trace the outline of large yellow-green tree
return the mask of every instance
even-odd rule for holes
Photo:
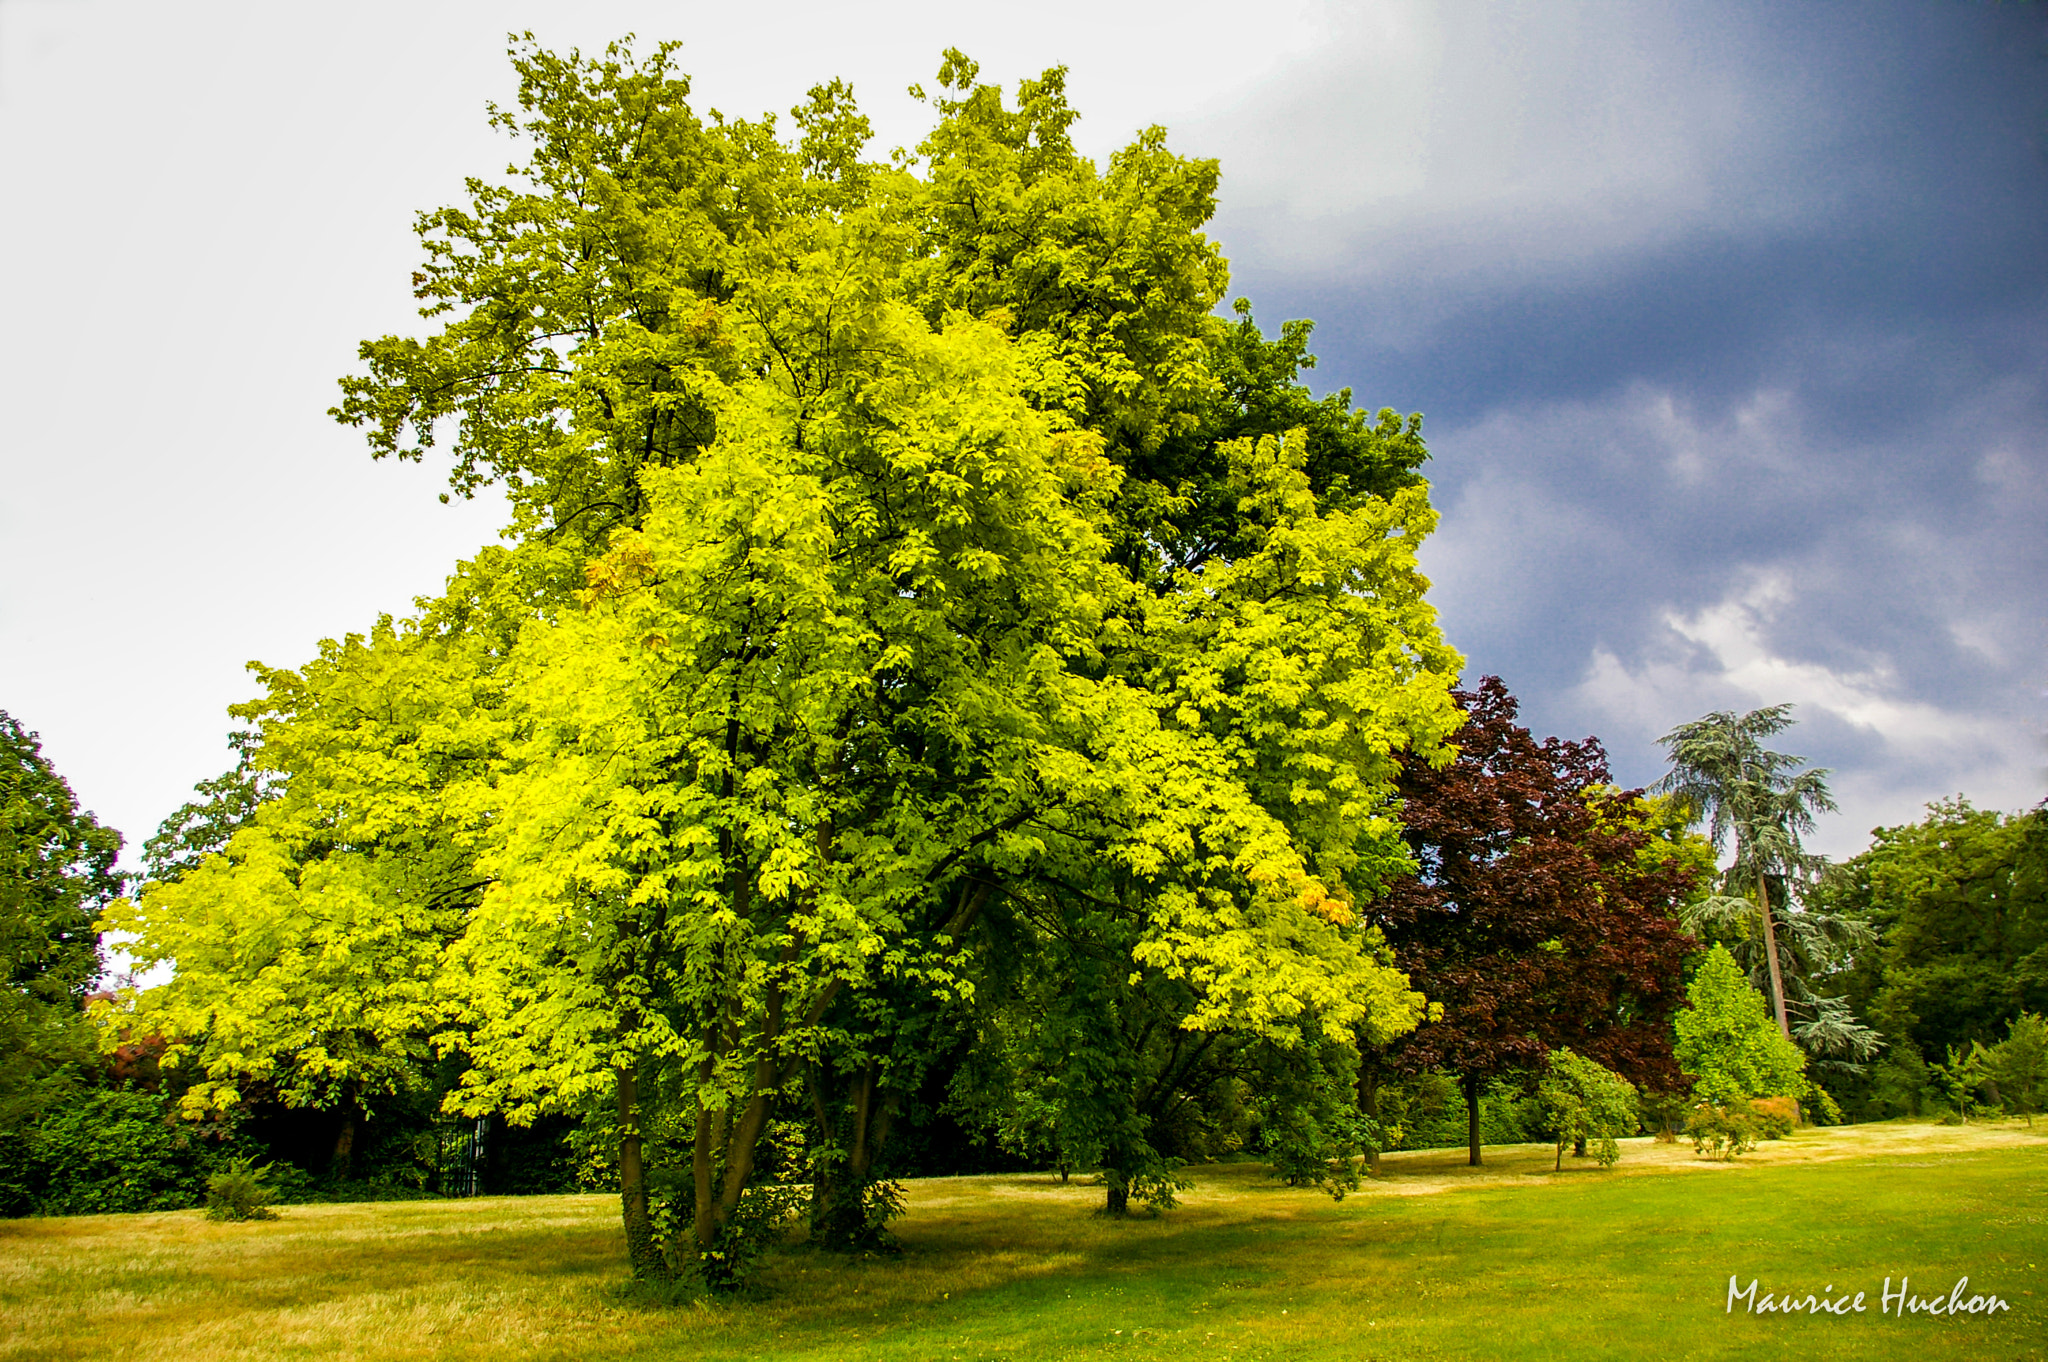
[[[508,547],[479,554],[418,617],[330,647],[307,669],[265,672],[253,760],[275,786],[224,848],[115,916],[178,975],[136,1005],[207,1073],[193,1101],[227,1103],[254,1077],[311,1101],[338,1082],[369,1094],[401,1082],[408,1046],[460,1051],[470,1066],[451,1104],[520,1118],[605,1104],[616,1124],[624,1222],[636,1272],[691,1266],[716,1284],[737,1272],[744,1202],[767,1120],[825,1058],[863,1063],[876,1012],[847,1002],[896,995],[971,1000],[990,906],[1112,881],[1123,975],[1173,984],[1172,1028],[1300,1045],[1411,1026],[1421,1005],[1352,908],[1406,864],[1390,804],[1395,751],[1436,752],[1459,718],[1413,550],[1432,525],[1414,426],[1301,390],[1304,329],[1274,341],[1212,316],[1227,275],[1199,228],[1213,207],[1215,165],[1176,157],[1149,131],[1101,171],[1073,152],[1060,72],[1023,84],[1014,109],[955,52],[942,67],[936,129],[913,159],[862,161],[866,125],[841,84],[816,88],[785,141],[774,123],[698,119],[668,56],[561,56],[519,47],[519,106],[494,115],[531,153],[506,185],[472,182],[468,204],[421,216],[426,338],[370,341],[336,415],[368,428],[374,453],[413,456],[448,440],[457,494],[499,482],[514,507]],[[691,1189],[681,1241],[659,1243],[645,1164],[654,1130],[679,1131]]]

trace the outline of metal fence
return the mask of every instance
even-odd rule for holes
[[[439,1190],[446,1196],[474,1196],[484,1192],[484,1176],[488,1136],[488,1117],[439,1127],[437,1167]]]

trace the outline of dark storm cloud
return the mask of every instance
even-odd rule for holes
[[[1300,74],[1293,104],[1244,109],[1213,141],[1229,168],[1317,101],[1338,112],[1326,126],[1296,132],[1227,186],[1219,231],[1263,317],[1315,316],[1323,381],[1354,385],[1364,401],[1428,413],[1443,528],[1428,557],[1447,629],[1478,670],[1504,673],[1539,727],[1604,736],[1630,781],[1657,774],[1656,733],[1707,708],[1798,701],[1801,746],[1840,771],[1848,824],[1830,849],[1853,849],[1870,819],[1910,817],[1920,801],[1960,789],[2006,807],[2038,798],[2048,564],[2048,42],[2042,6],[1918,3],[1454,11],[1396,7],[1376,31],[1348,30],[1320,71]],[[1286,188],[1291,178],[1325,189],[1321,203]]]

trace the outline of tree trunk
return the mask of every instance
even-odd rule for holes
[[[1378,1134],[1381,1128],[1379,1122],[1379,1098],[1381,1083],[1377,1074],[1369,1071],[1366,1066],[1361,1065],[1358,1087],[1357,1107],[1373,1124],[1374,1140],[1367,1154],[1367,1168],[1376,1175],[1380,1170],[1381,1152],[1378,1141]]]
[[[844,1158],[828,1163],[821,1160],[814,1181],[812,1225],[813,1241],[823,1247],[852,1252],[883,1248],[889,1242],[880,1225],[871,1223],[867,1195],[879,1151],[887,1137],[895,1109],[896,1096],[879,1088],[877,1068],[871,1063],[847,1080],[847,1151]],[[822,1100],[822,1084],[814,1084],[814,1110],[829,1141],[837,1126]]]
[[[1574,1140],[1573,1154],[1574,1158],[1583,1158],[1587,1156],[1587,1140],[1583,1135]]]
[[[838,1219],[838,1204],[843,1188],[843,1179],[836,1164],[827,1158],[821,1149],[813,1161],[813,1182],[810,1228],[813,1243],[828,1245],[834,1236],[833,1228]],[[836,1142],[837,1124],[825,1098],[826,1071],[821,1061],[808,1064],[806,1071],[806,1083],[820,1140],[827,1148]]]
[[[1129,1190],[1126,1184],[1112,1174],[1106,1189],[1105,1214],[1114,1218],[1122,1218],[1128,1215]]]
[[[1481,1081],[1480,1076],[1468,1074],[1465,1078],[1464,1085],[1468,1115],[1468,1165],[1475,1167],[1482,1166],[1481,1152],[1482,1148],[1480,1107]]]
[[[694,1236],[707,1285],[720,1290],[736,1285],[738,1279],[728,1274],[733,1264],[720,1245],[748,1183],[761,1134],[766,1126],[773,1092],[758,1082],[765,1060],[757,1066],[757,1090],[735,1117],[728,1108],[719,1110],[713,1120],[700,1110],[693,1166],[697,1188]]]
[[[356,1118],[351,1110],[344,1118],[333,1147],[330,1169],[334,1176],[343,1179],[350,1178],[352,1171],[352,1154],[356,1133]]]
[[[714,1109],[704,1106],[704,1095],[711,1087],[713,1059],[700,1060],[698,1108],[693,1138],[692,1175],[695,1191],[692,1224],[698,1276],[707,1287],[718,1292],[736,1287],[745,1265],[739,1252],[726,1242],[738,1207],[746,1191],[776,1093],[794,1073],[793,1068],[779,1066],[765,1053],[754,1063],[750,1098],[735,1112],[728,1104]],[[766,1033],[771,1038],[779,1032],[778,1008],[771,1002]]]
[[[1770,905],[1766,876],[1759,870],[1758,886],[1768,970],[1775,1016],[1781,1034],[1789,1041],[1790,1037],[1774,924]]]
[[[643,1156],[643,1139],[638,1125],[637,1080],[632,1066],[621,1066],[616,1079],[622,1214],[630,1264],[635,1279],[667,1279],[671,1274],[654,1240]]]

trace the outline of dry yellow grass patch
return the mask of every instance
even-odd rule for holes
[[[1731,1161],[1708,1160],[1695,1153],[1689,1139],[1662,1144],[1647,1136],[1621,1140],[1622,1162],[1604,1171],[1589,1159],[1574,1159],[1567,1151],[1561,1173],[1554,1173],[1555,1148],[1543,1143],[1485,1147],[1480,1168],[1469,1167],[1465,1148],[1398,1151],[1383,1156],[1380,1175],[1368,1189],[1398,1195],[1424,1194],[1466,1187],[1521,1185],[1536,1177],[1641,1175],[1654,1173],[1727,1171],[1741,1167],[1767,1167],[1914,1154],[1949,1154],[1994,1148],[2037,1147],[2048,1141],[2048,1122],[2035,1130],[2018,1121],[1978,1122],[1965,1127],[1903,1122],[1801,1129],[1785,1139],[1760,1142],[1753,1152]]]
[[[2038,1134],[2013,1124],[1948,1127],[1897,1124],[1803,1131],[1729,1165],[1698,1159],[1689,1146],[1629,1140],[1614,1170],[1570,1159],[1557,1175],[1549,1146],[1489,1147],[1478,1170],[1457,1149],[1390,1154],[1379,1177],[1339,1205],[1317,1192],[1282,1188],[1254,1164],[1200,1168],[1180,1210],[1118,1224],[1093,1215],[1102,1190],[1042,1174],[921,1180],[910,1184],[901,1257],[850,1262],[795,1246],[772,1257],[741,1299],[660,1304],[627,1293],[616,1201],[604,1196],[287,1207],[279,1221],[216,1225],[193,1213],[0,1222],[0,1359],[121,1358],[192,1362],[315,1357],[383,1362],[417,1359],[912,1359],[1134,1357],[1618,1357],[1684,1340],[1684,1329],[1710,1330],[1737,1355],[1774,1355],[1789,1343],[1820,1357],[1843,1331],[1798,1340],[1777,1326],[1731,1334],[1714,1295],[1729,1270],[1794,1273],[1823,1260],[1850,1272],[1914,1255],[1915,1272],[1957,1261],[1973,1272],[2048,1261],[2048,1122]],[[1859,1347],[1922,1361],[1959,1352],[1917,1337],[1857,1336]],[[1816,1214],[1847,1199],[1866,1208],[1858,1221],[1816,1228]]]
[[[299,1356],[424,1357],[504,1356],[625,1312],[594,1297],[596,1286],[617,1275],[616,1204],[603,1196],[288,1207],[277,1221],[218,1225],[193,1212],[0,1223],[0,1357],[159,1357],[183,1362]]]

